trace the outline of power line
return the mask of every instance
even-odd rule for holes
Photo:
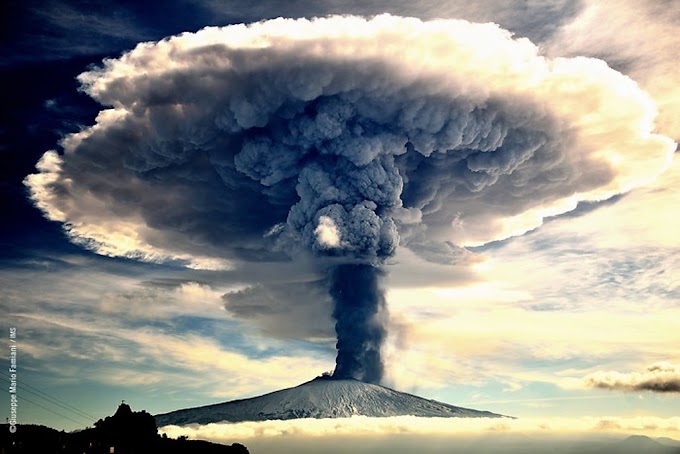
[[[18,387],[34,394],[36,394],[25,388],[27,387],[33,389],[44,396],[37,396],[47,400],[52,400],[55,405],[68,407],[66,409],[86,418],[96,420],[97,418],[83,411],[72,405],[46,393],[41,390],[22,381],[23,382],[18,383]],[[10,377],[4,372],[0,372],[0,374],[4,375],[8,378]]]
[[[72,413],[86,421],[90,424],[97,418],[73,406],[34,387],[25,383],[17,383],[18,388],[50,403],[51,404],[61,408]],[[1,377],[6,381],[10,377],[6,374],[0,371],[0,375],[4,375],[7,378]],[[38,394],[28,389],[27,387],[31,388],[41,394]]]
[[[79,425],[83,424],[82,423],[51,409],[35,402],[29,399],[24,396],[22,396],[20,400],[23,402],[24,401],[31,403],[41,408],[73,422]]]

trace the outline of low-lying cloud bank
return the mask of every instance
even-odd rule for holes
[[[605,449],[591,452],[615,452],[608,449],[621,448],[620,442],[630,435],[676,438],[680,438],[680,417],[665,418],[653,417],[604,417],[517,419],[472,418],[468,419],[434,418],[421,418],[409,416],[374,418],[356,416],[351,418],[333,419],[305,419],[281,421],[252,422],[163,427],[160,431],[171,437],[185,435],[193,439],[201,439],[224,443],[243,442],[255,453],[315,452],[336,453],[347,452],[412,452],[416,449],[421,453],[456,452],[544,452],[547,448],[562,452],[576,452],[572,449]],[[652,440],[637,440],[653,445]],[[661,440],[671,445],[673,440]]]

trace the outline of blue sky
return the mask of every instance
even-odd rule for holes
[[[434,18],[466,20],[442,26],[471,34],[443,44],[447,56],[421,63],[435,82],[457,91],[461,80],[473,81],[471,92],[489,91],[503,106],[502,115],[522,115],[564,154],[574,186],[563,191],[558,174],[536,171],[530,178],[534,185],[509,202],[501,182],[491,191],[474,192],[434,216],[423,210],[426,236],[408,219],[414,211],[395,214],[402,242],[384,263],[388,334],[382,350],[386,369],[384,385],[454,404],[535,420],[572,417],[574,427],[585,428],[584,418],[654,419],[646,433],[678,437],[677,409],[680,402],[679,259],[675,219],[680,196],[680,166],[672,157],[680,134],[680,83],[674,66],[680,8],[663,1],[621,1],[615,8],[593,1],[499,2],[367,2],[294,2],[284,8],[277,2],[179,2],[133,3],[26,2],[1,6],[9,26],[0,41],[0,74],[4,99],[0,143],[7,165],[2,172],[2,204],[7,216],[1,231],[0,281],[4,331],[17,326],[21,421],[71,430],[110,414],[121,400],[153,413],[251,396],[302,383],[335,367],[335,342],[331,304],[316,260],[280,260],[280,250],[255,248],[269,237],[256,231],[238,234],[240,226],[264,224],[279,215],[252,204],[237,223],[225,197],[241,197],[223,188],[203,194],[215,181],[202,178],[203,162],[193,162],[183,175],[153,174],[160,191],[139,190],[133,177],[115,167],[116,132],[138,124],[121,118],[152,97],[173,64],[201,91],[200,60],[186,68],[161,44],[138,48],[129,60],[115,60],[104,70],[92,69],[106,58],[116,59],[140,43],[200,29],[280,17],[305,18],[335,14],[414,16],[425,22]],[[200,114],[184,113],[170,134],[163,126],[174,119],[164,116],[149,135],[140,126],[140,150],[164,146],[164,134],[191,138],[199,149],[207,141]],[[203,43],[216,39],[256,39],[241,29],[232,27],[223,33],[187,35],[170,42],[186,59],[201,54]],[[281,36],[306,26],[313,37],[321,28],[294,21],[251,28],[254,37],[272,36],[270,46],[277,51]],[[429,22],[410,24],[392,16],[382,26],[414,27],[414,33],[434,27]],[[437,45],[432,36],[413,42],[413,57]],[[37,389],[70,404],[93,419],[31,393]],[[157,66],[148,89],[138,78],[150,60]],[[335,224],[319,248],[341,244]],[[349,33],[332,48],[340,54],[357,38]],[[377,50],[370,57],[407,71]],[[197,224],[176,226],[186,212],[198,218]],[[451,75],[443,64],[455,54],[458,73]],[[288,68],[284,57],[270,64],[277,72]],[[428,188],[424,186],[405,191],[414,200]],[[9,394],[0,394],[0,407],[9,410]],[[467,22],[493,22],[500,26],[468,26]],[[196,118],[196,129],[176,132]],[[343,19],[335,18],[326,27],[342,27]],[[444,182],[434,165],[428,172]],[[502,64],[522,61],[521,69]],[[419,99],[405,88],[407,99]],[[196,184],[180,186],[194,176]]]

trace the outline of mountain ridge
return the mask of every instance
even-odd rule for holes
[[[296,419],[303,418],[342,418],[357,415],[376,417],[403,416],[407,415],[427,417],[489,417],[498,418],[506,416],[489,412],[460,407],[398,391],[382,386],[351,379],[335,379],[322,376],[297,386],[267,393],[260,396],[177,410],[171,412],[155,415],[159,427],[167,425],[205,424],[224,421],[231,422]]]

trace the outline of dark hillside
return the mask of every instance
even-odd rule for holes
[[[114,415],[97,421],[92,428],[69,433],[38,425],[17,425],[15,434],[10,433],[8,424],[0,425],[0,454],[34,454],[39,453],[78,454],[108,454],[113,451],[117,454],[143,454],[161,452],[165,454],[185,453],[208,454],[248,454],[248,448],[237,443],[230,446],[202,441],[181,439],[177,440],[158,435],[154,417],[145,411],[133,412],[129,405],[122,403]]]

